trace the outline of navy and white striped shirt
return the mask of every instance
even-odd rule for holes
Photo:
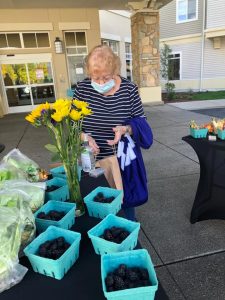
[[[97,158],[98,160],[107,156],[113,155],[113,151],[112,147],[108,145],[106,140],[113,140],[115,135],[112,128],[118,125],[122,125],[126,120],[133,117],[144,116],[144,113],[137,86],[125,78],[121,77],[121,82],[119,90],[113,95],[104,96],[96,91],[94,89],[91,85],[91,79],[85,79],[77,84],[73,97],[73,99],[81,100],[89,103],[89,107],[92,111],[94,113],[84,119],[82,128],[84,132],[91,133],[91,135],[95,140],[97,144],[100,148],[100,152]]]

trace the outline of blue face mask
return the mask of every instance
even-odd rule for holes
[[[91,84],[94,89],[98,92],[102,94],[104,94],[110,91],[115,85],[115,81],[116,80],[112,79],[107,82],[103,84],[99,84],[93,81],[91,81]]]

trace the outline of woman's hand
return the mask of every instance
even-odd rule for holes
[[[100,150],[99,147],[96,142],[94,138],[89,135],[87,135],[88,143],[91,148],[92,148],[94,155],[95,155],[99,154]],[[84,141],[84,134],[82,131],[81,136],[81,140]]]
[[[96,142],[95,139],[90,136],[88,136],[88,139],[89,145],[92,149],[94,154],[95,155],[99,154],[100,150],[99,147]]]
[[[113,128],[113,130],[115,133],[115,135],[114,140],[107,140],[108,145],[112,146],[117,144],[120,140],[122,136],[123,135],[127,133],[132,133],[128,131],[131,129],[131,128],[127,126],[117,126]]]

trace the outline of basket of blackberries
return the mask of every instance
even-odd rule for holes
[[[45,199],[46,203],[48,200],[65,201],[69,199],[69,191],[68,187],[67,182],[65,179],[56,177],[54,177],[51,179],[46,181]]]
[[[120,253],[115,253],[103,255],[101,258],[101,270],[102,284],[103,290],[105,297],[109,300],[153,300],[156,292],[158,288],[158,282],[154,268],[149,254],[147,250],[143,249],[128,251]]]
[[[67,178],[64,167],[62,164],[61,166],[60,166],[50,169],[50,173],[54,176],[52,177],[57,177],[65,179],[67,179]],[[81,172],[82,168],[78,165],[77,167],[78,177],[79,181],[81,178]]]
[[[35,218],[36,227],[38,232],[41,232],[47,229],[51,225],[66,229],[69,229],[74,225],[75,221],[75,214],[76,204],[74,203],[65,202],[50,200],[45,204],[34,214]]]
[[[101,255],[109,253],[126,251],[134,249],[136,247],[138,239],[138,235],[140,228],[140,223],[131,221],[111,214],[104,219],[94,227],[88,231],[88,235],[91,240],[96,253]]]
[[[32,266],[34,271],[44,275],[52,277],[61,280],[79,257],[79,250],[81,237],[80,233],[60,228],[53,226],[49,226],[47,230],[42,233],[31,242],[24,250],[25,255],[27,256]]]
[[[89,216],[91,216],[103,219],[104,218],[109,214],[113,214],[116,215],[119,211],[121,208],[123,195],[123,191],[121,190],[117,190],[112,188],[104,187],[98,187],[90,193],[84,198],[84,201],[86,205],[88,210]]]
[[[63,165],[50,169],[50,173],[54,176],[52,177],[57,177],[61,178],[66,179],[66,175],[65,170]]]

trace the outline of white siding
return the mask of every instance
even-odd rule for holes
[[[207,3],[207,23],[206,27],[207,29],[217,27],[224,27],[225,25],[225,0],[208,0]]]
[[[205,45],[204,64],[204,69],[203,78],[210,78],[225,77],[225,38],[222,38],[221,48],[219,49],[214,49],[213,46],[213,40],[211,39],[206,39]],[[225,81],[224,83],[224,88],[225,86]]]
[[[202,31],[202,24],[203,8],[202,10],[203,4],[203,0],[199,0],[198,13],[198,20],[184,23],[176,24],[176,0],[174,0],[168,4],[161,9],[160,10],[160,37],[161,39],[174,37],[177,36],[188,35],[192,34],[201,33]],[[217,0],[212,0],[215,1]]]
[[[174,53],[175,52],[181,52],[181,80],[198,79],[200,76],[201,49],[201,45],[200,41],[195,43],[187,44],[179,44],[171,46],[170,46]]]

